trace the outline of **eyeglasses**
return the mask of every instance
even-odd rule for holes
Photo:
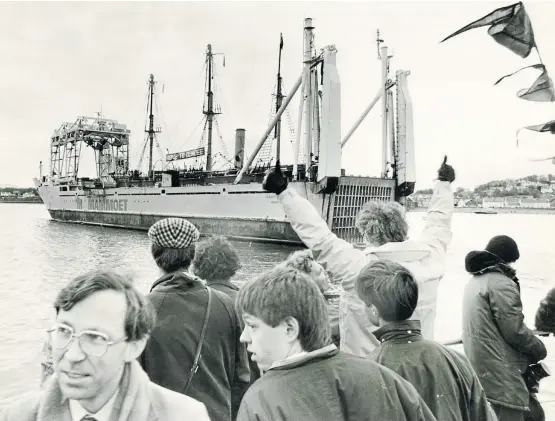
[[[89,356],[99,357],[105,354],[110,346],[125,341],[128,337],[124,337],[115,341],[110,341],[106,334],[92,330],[85,330],[76,335],[73,328],[64,324],[57,324],[51,329],[47,331],[49,335],[51,346],[57,349],[64,349],[70,345],[74,338],[77,338],[82,351]]]

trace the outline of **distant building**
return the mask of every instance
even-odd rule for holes
[[[487,208],[485,207],[492,208],[498,208],[505,207],[505,202],[504,198],[492,197],[487,197],[489,198],[484,198],[482,202],[482,207]]]
[[[533,208],[537,209],[544,208],[542,209],[551,208],[551,205],[549,200],[543,199],[522,199],[521,202],[521,207],[524,208]]]
[[[460,198],[462,199],[460,199],[456,202],[456,206],[459,207],[466,207],[467,205],[467,200]]]
[[[505,200],[505,207],[510,208],[519,208],[521,205],[521,199],[518,197],[506,197]]]

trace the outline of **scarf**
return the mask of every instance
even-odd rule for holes
[[[147,375],[141,368],[137,360],[126,364],[120,386],[119,392],[114,404],[110,417],[111,420],[120,421],[150,421],[156,419],[151,412],[151,402],[149,394],[149,380]],[[36,421],[72,421],[67,399],[63,396],[58,384],[57,375],[53,374],[44,385],[44,394],[39,405]]]

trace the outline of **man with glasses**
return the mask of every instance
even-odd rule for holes
[[[148,302],[135,288],[131,280],[113,271],[94,271],[78,277],[62,289],[55,300],[56,322],[48,332],[54,372],[43,384],[43,390],[0,412],[0,421],[84,420],[95,421],[175,421],[185,419],[209,421],[207,411],[203,404],[189,397],[170,391],[151,382],[136,360],[143,350],[154,324],[154,313]]]

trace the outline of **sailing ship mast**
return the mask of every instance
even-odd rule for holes
[[[208,130],[206,161],[206,165],[205,172],[212,172],[212,143],[213,123],[215,115],[221,114],[221,109],[214,110],[214,93],[212,89],[212,85],[214,61],[213,57],[216,53],[212,53],[212,48],[211,44],[207,44],[206,61],[207,65],[206,76],[207,80],[206,82],[207,88],[206,97],[207,99],[206,104],[206,108],[203,107],[203,114],[206,115]]]
[[[278,62],[277,85],[276,106],[275,111],[277,115],[282,103],[284,96],[282,93],[282,87],[281,66],[281,59],[283,47],[283,37],[280,32],[280,38],[279,57]],[[280,144],[281,134],[281,115],[277,120],[275,128],[276,150],[276,160],[280,160],[280,150],[281,142]]]
[[[152,179],[154,175],[153,170],[153,149],[155,134],[161,132],[159,128],[155,130],[154,123],[153,105],[154,101],[154,88],[155,82],[153,74],[150,74],[149,83],[148,81],[149,87],[148,105],[149,113],[149,125],[148,130],[144,131],[148,134],[149,144],[149,157],[148,176]]]

